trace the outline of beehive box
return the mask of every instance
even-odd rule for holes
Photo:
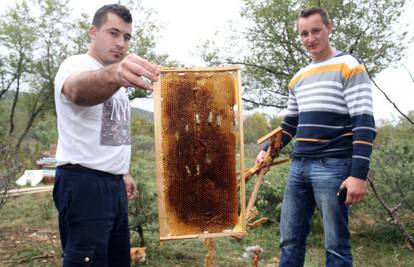
[[[241,181],[240,192],[237,191],[237,168],[240,168],[240,177],[244,177],[243,124],[240,85],[240,67],[223,67],[221,68],[200,68],[162,69],[159,80],[154,86],[155,147],[156,153],[157,183],[160,236],[160,240],[165,240],[229,235],[245,232],[244,216],[245,208],[244,181]]]

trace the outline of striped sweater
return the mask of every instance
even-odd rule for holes
[[[336,52],[335,56],[324,61],[318,62],[313,62],[298,72],[289,83],[289,96],[287,113],[281,125],[283,131],[282,146],[286,145],[292,138],[296,136],[294,151],[294,156],[301,157],[325,157],[352,158],[351,176],[365,180],[368,172],[373,143],[376,133],[373,115],[371,81],[363,64],[353,56],[340,52]]]

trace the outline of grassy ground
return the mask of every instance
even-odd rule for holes
[[[57,214],[52,199],[51,193],[42,193],[37,195],[23,196],[18,198],[10,199],[0,211],[0,267],[31,266],[61,266],[60,256],[61,252],[57,226]],[[374,218],[369,211],[359,208],[351,211],[351,228],[355,266],[368,267],[372,266],[389,267],[409,267],[414,266],[414,253],[405,245],[397,227],[386,222],[385,218]],[[251,261],[245,260],[241,257],[246,247],[256,245],[260,245],[264,250],[261,261],[259,266],[277,266],[279,254],[278,242],[279,238],[279,227],[276,219],[272,222],[251,230],[245,238],[240,241],[230,238],[217,238],[216,261],[217,266],[251,266]],[[157,222],[153,221],[145,231],[147,259],[143,266],[202,266],[207,251],[201,240],[169,241],[160,246]],[[325,256],[323,248],[323,232],[319,215],[315,214],[311,234],[308,240],[308,249],[305,266],[309,267],[324,266]],[[154,166],[153,155],[149,153],[140,156],[143,177],[154,177]],[[253,151],[248,156],[246,165],[250,166],[253,161],[253,155],[257,152]],[[150,190],[155,190],[154,184],[150,182]],[[268,179],[270,184],[276,183],[274,179]],[[272,188],[278,189],[269,185],[265,188]]]
[[[61,266],[59,256],[61,252],[58,234],[56,212],[52,202],[51,193],[43,193],[35,195],[25,196],[13,199],[9,199],[5,206],[0,211],[0,266]]]
[[[9,200],[0,212],[0,266],[60,266],[60,256],[61,252],[57,230],[56,213],[52,202],[50,192],[37,195],[26,196]],[[402,241],[402,238],[396,227],[373,221],[361,213],[352,215],[351,225],[355,262],[355,266],[362,266],[404,267],[414,266],[414,253],[408,249]],[[222,238],[216,239],[217,243],[217,266],[250,266],[250,262],[240,258],[246,246],[259,245],[264,249],[260,266],[277,266],[279,253],[278,244],[278,223],[271,223],[249,231],[248,235],[240,242],[230,238]],[[203,261],[207,252],[201,240],[169,241],[160,246],[157,229],[145,232],[147,240],[147,261],[142,265],[149,266],[203,266]],[[305,267],[324,266],[323,237],[320,219],[315,217],[310,237],[309,235],[308,250]]]

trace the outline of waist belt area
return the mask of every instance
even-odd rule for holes
[[[81,171],[90,172],[97,174],[113,176],[118,179],[121,178],[123,178],[123,175],[118,175],[107,172],[101,171],[102,170],[97,170],[86,167],[79,164],[73,164],[69,163],[63,165],[57,166],[57,168],[66,169],[76,169]]]

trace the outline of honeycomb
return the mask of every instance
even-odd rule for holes
[[[235,72],[170,72],[161,74],[161,99],[162,173],[163,191],[161,197],[165,203],[165,215],[167,222],[168,233],[172,235],[181,235],[210,232],[220,232],[237,223],[238,217],[238,201],[236,167],[236,146],[237,140],[235,106],[237,102],[237,76]]]

